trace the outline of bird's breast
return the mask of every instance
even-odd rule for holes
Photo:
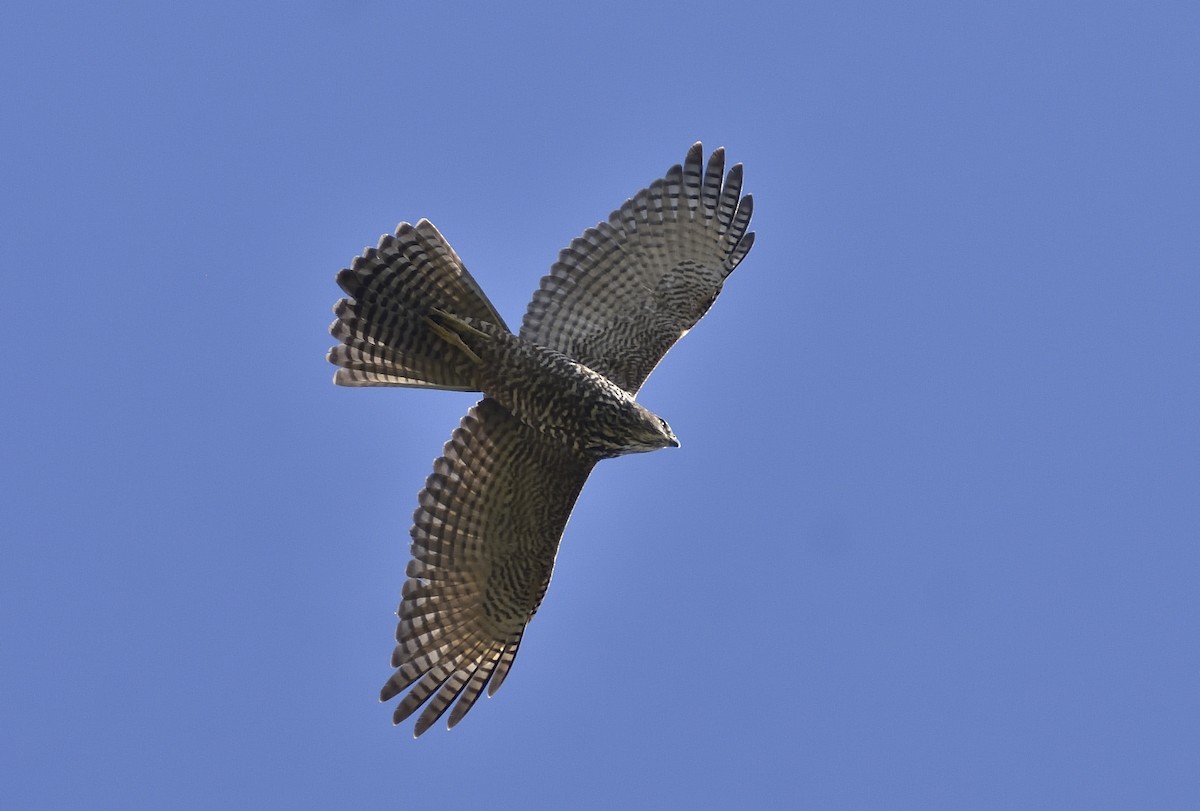
[[[619,440],[620,424],[633,399],[628,393],[599,373],[563,354],[511,334],[493,337],[486,347],[474,347],[483,361],[479,376],[483,392],[499,402],[515,416],[548,437],[585,453]]]

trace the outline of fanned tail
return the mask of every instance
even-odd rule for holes
[[[382,237],[377,248],[370,248],[337,275],[337,283],[349,297],[339,301],[334,309],[337,319],[329,330],[342,344],[329,350],[328,361],[340,367],[333,381],[342,386],[402,386],[469,391],[478,390],[472,360],[430,327],[430,313],[440,312],[509,329],[451,247],[430,221],[422,219],[415,226],[401,222],[395,234]]]

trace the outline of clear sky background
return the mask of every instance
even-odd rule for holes
[[[8,807],[846,808],[1200,808],[1200,6],[1194,3],[643,3],[327,3],[15,4],[0,23],[1,257],[10,367],[3,388],[0,603],[0,797]],[[337,271],[401,220],[433,219],[512,325],[560,248],[670,166],[698,139],[745,163],[759,240],[713,309],[652,376],[640,399],[671,422],[684,447],[605,463],[596,470],[567,529],[553,583],[505,686],[448,734],[440,724],[416,742],[380,703],[416,495],[471,394],[334,388],[325,358]]]

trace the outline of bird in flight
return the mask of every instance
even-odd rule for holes
[[[724,149],[717,148],[705,163],[701,143],[695,143],[684,159],[563,250],[535,292],[517,334],[510,330],[447,241],[429,221],[402,223],[336,275],[345,297],[336,304],[331,334],[341,342],[327,356],[338,368],[333,381],[341,386],[394,386],[480,392],[485,396],[461,419],[418,497],[392,662],[395,671],[381,690],[382,702],[408,691],[394,710],[396,725],[423,707],[413,730],[418,737],[451,708],[448,727],[458,724],[484,691],[494,695],[507,676],[526,628],[546,594],[563,530],[593,465],[602,459],[680,445],[666,422],[634,400],[639,388],[670,347],[701,319],[753,244],[751,195],[742,196],[742,165],[725,170]]]

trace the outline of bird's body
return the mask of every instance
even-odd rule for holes
[[[550,440],[594,461],[640,450],[647,451],[678,444],[664,421],[637,403],[633,396],[597,372],[563,354],[529,341],[491,324],[437,313],[432,317],[437,331],[475,363],[473,382],[477,389],[503,406],[518,419]]]
[[[603,458],[679,445],[666,423],[634,400],[637,390],[661,357],[710,307],[727,276],[751,248],[751,199],[741,196],[741,165],[724,174],[724,152],[717,150],[704,168],[700,144],[695,144],[686,159],[564,250],[532,300],[519,333],[512,333],[444,239],[428,221],[404,224],[337,276],[348,297],[337,304],[331,333],[343,343],[330,351],[338,385],[403,386],[479,391],[485,395],[456,429],[421,492],[412,530],[412,555],[400,603],[393,675],[380,694],[386,700],[408,690],[393,714],[396,724],[428,702],[414,729],[418,736],[454,704],[448,725],[456,725],[486,688],[492,695],[506,677],[527,624],[540,605],[550,579],[560,539],[576,499],[594,464]]]

